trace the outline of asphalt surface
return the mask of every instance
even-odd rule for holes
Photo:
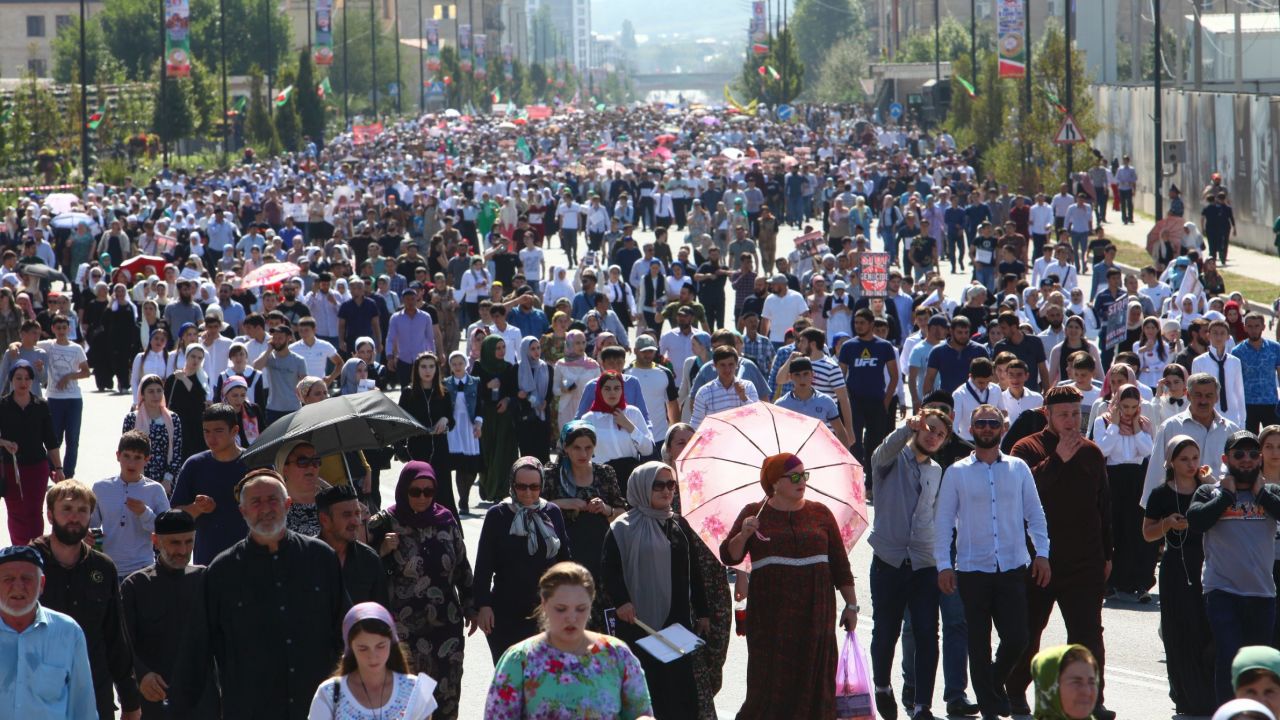
[[[1163,647],[1158,635],[1159,621],[1158,603],[1143,605],[1130,602],[1108,602],[1103,611],[1107,660],[1105,675],[1107,705],[1123,720],[1153,720],[1174,717],[1164,666]],[[85,397],[85,420],[80,442],[79,478],[89,482],[116,474],[114,453],[121,423],[130,406],[129,396],[95,392],[91,378],[80,383]],[[479,633],[467,639],[461,718],[482,719],[486,692],[492,675],[492,663],[487,645]],[[721,718],[733,718],[745,697],[747,654],[744,638],[733,636],[724,670],[724,682],[716,703]],[[871,639],[871,597],[867,579],[872,553],[864,538],[850,553],[861,609],[858,628],[860,640],[865,648]],[[473,558],[483,518],[481,514],[462,517],[469,553]],[[1066,631],[1056,611],[1041,643],[1045,647],[1066,642]],[[391,470],[382,472],[382,497],[392,498],[400,463],[394,463]],[[957,298],[969,277],[947,274],[947,296]],[[932,708],[939,717],[943,717],[942,672],[939,667]],[[548,250],[547,264],[565,264],[557,239]],[[778,248],[792,248],[790,241],[798,232],[784,229]],[[0,543],[8,544],[7,524],[0,521]],[[901,677],[896,671],[893,683],[896,697],[901,697]],[[484,506],[473,499],[471,508],[482,514]],[[653,239],[649,233],[638,234],[641,243]],[[1035,704],[1030,691],[1027,700]],[[0,506],[0,520],[5,511]]]

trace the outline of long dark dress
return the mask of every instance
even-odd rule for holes
[[[835,718],[835,676],[838,654],[835,634],[836,616],[835,589],[853,583],[853,577],[836,522],[829,509],[817,502],[806,502],[798,511],[784,512],[767,506],[759,515],[759,534],[770,539],[766,543],[753,536],[744,548],[752,563],[747,602],[748,618],[746,634],[748,647],[747,696],[737,715],[738,720],[782,718]],[[740,560],[729,555],[729,540],[739,534],[744,518],[756,516],[760,503],[750,503],[740,513],[719,549],[722,562],[733,565]],[[787,565],[784,561],[805,559],[822,556],[826,560],[802,565]]]
[[[432,716],[436,720],[454,720],[458,717],[464,654],[464,617],[473,610],[472,596],[473,578],[460,527],[454,516],[448,524],[418,528],[403,525],[390,513],[383,511],[374,516],[369,523],[370,546],[379,547],[387,533],[395,532],[400,540],[397,549],[382,560],[389,577],[390,611],[396,621],[399,638],[409,648],[411,665],[418,672],[426,673],[438,682],[434,695],[440,709]]]
[[[207,390],[195,376],[190,376],[191,385],[190,389],[180,381],[176,373],[165,379],[165,396],[168,409],[182,418],[182,461],[193,455],[208,449],[203,436],[203,426],[201,421],[207,396]]]
[[[109,343],[106,338],[106,330],[103,319],[108,306],[107,302],[93,298],[86,304],[81,329],[83,338],[88,344],[86,358],[93,372],[96,388],[101,391],[110,390],[112,381]]]
[[[537,395],[543,399],[542,413],[544,417],[539,417],[526,400],[520,400],[519,405],[522,411],[519,417],[518,446],[521,456],[534,456],[544,463],[549,460],[551,445],[550,420],[555,406],[552,390],[554,372],[552,367],[548,366],[546,385],[537,389]]]
[[[618,620],[615,635],[626,641],[641,663],[649,690],[656,720],[695,720],[699,717],[698,690],[694,675],[694,655],[688,655],[669,663],[660,662],[637,644],[648,634],[637,625]],[[668,543],[667,548],[653,547],[652,552],[669,552],[671,556],[671,602],[668,614],[661,624],[663,628],[677,622],[692,630],[694,619],[709,616],[699,565],[693,547],[696,535],[683,517],[676,516],[664,528]],[[611,531],[606,537],[602,562],[605,590],[614,608],[632,601],[624,573],[620,549]]]
[[[1212,714],[1217,705],[1214,688],[1214,650],[1204,605],[1201,572],[1204,556],[1201,533],[1188,530],[1167,532],[1162,540],[1165,550],[1159,567],[1158,586],[1160,600],[1161,634],[1164,643],[1171,698],[1179,714],[1199,716]],[[1193,494],[1180,494],[1164,483],[1151,491],[1144,517],[1158,520],[1175,513],[1187,514]]]
[[[581,511],[562,509],[566,530],[570,539],[574,560],[591,571],[597,587],[602,587],[601,563],[605,537],[608,531],[610,521],[603,515]],[[592,484],[587,486],[577,486],[575,498],[585,500],[599,496],[607,506],[621,509],[626,507],[613,469],[607,465],[592,463],[593,475]],[[544,469],[542,497],[549,501],[569,498],[561,487],[560,468],[557,462],[549,465]],[[598,601],[593,609],[591,629],[603,631],[602,607]]]
[[[481,438],[481,454],[484,465],[479,482],[481,500],[496,502],[506,497],[508,490],[507,473],[517,457],[517,433],[515,421],[517,410],[518,377],[516,366],[507,362],[498,377],[500,385],[496,395],[486,384],[495,377],[486,371],[479,362],[472,366],[472,374],[476,376],[479,382],[476,414],[483,419]],[[498,406],[503,399],[508,400],[506,412],[498,412]]]
[[[436,500],[453,512],[456,518],[459,513],[450,473],[451,467],[447,432],[436,435],[420,435],[412,437],[406,442],[411,459],[430,462],[438,477]],[[400,394],[399,405],[430,431],[441,418],[448,419],[448,429],[453,429],[456,424],[453,414],[453,397],[447,392],[442,395],[429,391],[404,387]]]
[[[539,603],[538,582],[542,574],[553,564],[571,559],[570,542],[560,507],[548,502],[542,512],[553,527],[562,544],[554,558],[546,558],[546,544],[535,534],[538,549],[530,556],[526,537],[509,534],[516,513],[508,502],[490,507],[486,513],[476,554],[474,593],[476,608],[491,606],[494,616],[494,630],[486,637],[495,663],[507,648],[540,632],[532,616]]]
[[[117,389],[122,392],[129,390],[133,358],[141,349],[137,318],[133,307],[124,304],[114,311],[108,306],[104,311],[101,319],[103,331],[99,341],[105,343],[105,377],[108,382],[114,377]]]

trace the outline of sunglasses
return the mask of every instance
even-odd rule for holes
[[[801,471],[788,474],[783,477],[788,478],[792,484],[799,484],[803,482],[807,482],[811,474],[807,471]]]
[[[315,456],[302,456],[304,457],[299,457],[292,461],[292,464],[301,468],[314,467],[319,468],[322,463],[322,458]]]
[[[1256,449],[1250,450],[1236,450],[1232,452],[1232,458],[1236,460],[1243,460],[1246,456],[1252,460],[1257,460],[1260,456],[1260,451]]]
[[[668,491],[674,491],[677,486],[677,482],[674,480],[670,480],[666,481],[655,481],[652,486],[653,491],[665,490]]]
[[[513,486],[517,492],[524,491],[537,491],[541,489],[541,484],[537,483],[526,484],[520,483],[515,483]]]
[[[973,419],[970,426],[975,429],[1000,429],[1003,425],[1003,420],[988,418]]]
[[[429,498],[434,496],[435,492],[435,488],[408,487],[405,494],[410,498],[420,498],[424,497]]]

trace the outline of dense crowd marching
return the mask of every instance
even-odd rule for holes
[[[0,711],[14,718],[161,718],[458,718],[465,633],[484,632],[495,663],[485,718],[714,718],[735,602],[747,601],[747,696],[738,718],[836,718],[837,625],[853,630],[859,613],[853,572],[830,510],[804,498],[809,474],[796,454],[770,455],[758,470],[766,500],[745,506],[720,547],[709,547],[683,516],[676,459],[709,415],[764,401],[822,421],[863,465],[872,517],[870,699],[881,718],[927,718],[940,664],[947,714],[1105,719],[1103,600],[1159,605],[1171,700],[1180,714],[1273,718],[1280,710],[1275,581],[1280,493],[1279,343],[1220,274],[1234,228],[1228,189],[1211,180],[1202,217],[1161,234],[1148,267],[1123,269],[1104,230],[1109,207],[1130,225],[1137,174],[1128,161],[1102,159],[1058,188],[1009,191],[948,135],[874,124],[855,107],[809,107],[791,124],[719,110],[641,107],[585,113],[567,108],[547,121],[423,116],[357,145],[347,135],[293,156],[217,170],[173,171],[64,198],[23,197],[0,224],[0,467],[12,546],[0,553]],[[281,443],[267,467],[248,467],[241,455],[274,423],[329,397],[397,388],[400,406],[428,431],[393,447],[322,455],[306,439]],[[78,452],[85,404],[79,381],[92,377],[97,390],[131,394],[111,477],[90,482]],[[701,649],[666,664],[640,645],[649,630],[678,623],[702,637]],[[1041,650],[1040,637],[1056,604],[1072,645]],[[477,551],[469,558],[459,518],[486,507]],[[378,484],[397,461],[394,501],[384,507]],[[946,286],[943,264],[972,276],[960,291]],[[901,637],[902,698],[889,689]]]

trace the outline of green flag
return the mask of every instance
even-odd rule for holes
[[[455,158],[458,154],[458,152],[452,138],[446,138],[446,150],[448,155]]]
[[[282,90],[275,96],[274,103],[276,107],[281,107],[287,103],[294,90],[294,86],[290,85]]]
[[[529,162],[532,157],[532,152],[527,143],[524,137],[519,137],[516,142],[515,148],[521,153],[524,162]]]
[[[1067,109],[1060,101],[1058,97],[1051,91],[1047,87],[1041,86],[1040,91],[1045,97],[1054,109],[1061,114],[1067,114]]]
[[[966,91],[970,98],[976,97],[976,89],[971,83],[961,76],[955,75],[956,79]]]
[[[237,115],[243,113],[247,105],[247,96],[239,96],[234,101],[231,108],[227,112],[227,116],[232,117]]]
[[[95,112],[89,116],[87,126],[89,130],[97,130],[105,117],[106,108],[105,103]]]

